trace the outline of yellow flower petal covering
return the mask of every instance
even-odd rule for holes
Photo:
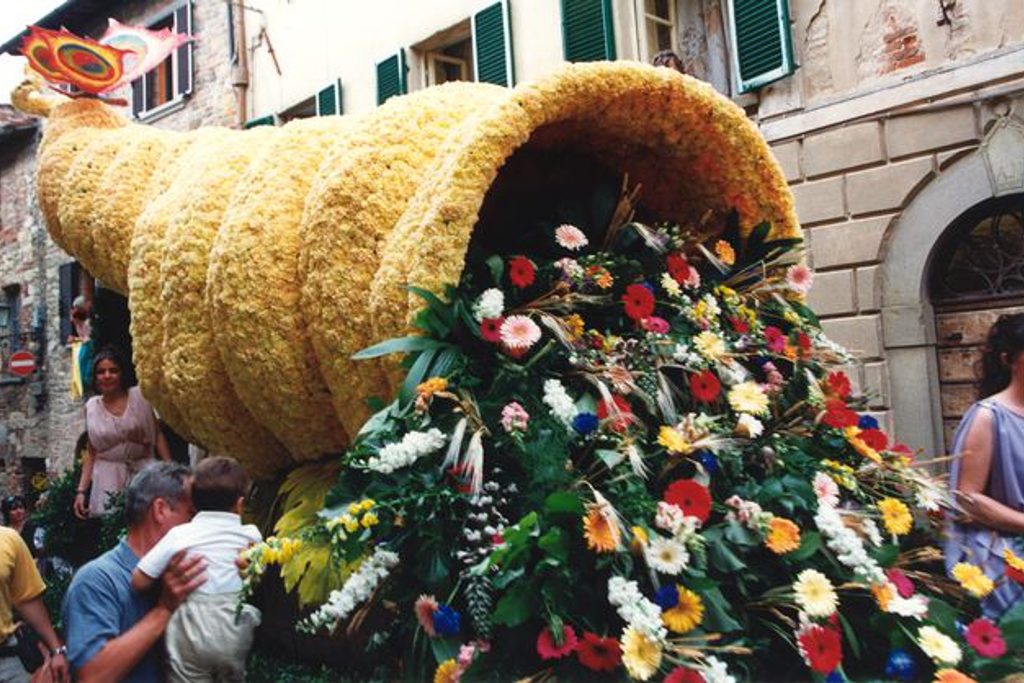
[[[130,293],[135,360],[144,392],[174,429],[215,450],[243,459],[256,476],[338,447],[362,424],[366,397],[390,392],[388,371],[395,363],[351,362],[350,354],[378,340],[408,332],[408,322],[423,303],[405,288],[412,284],[437,292],[458,281],[469,241],[494,185],[516,181],[508,159],[521,151],[565,151],[588,155],[643,186],[641,201],[658,219],[687,222],[711,210],[737,209],[744,231],[765,220],[773,223],[773,236],[798,236],[799,229],[786,181],[756,129],[740,109],[705,84],[669,70],[628,62],[569,65],[534,83],[508,90],[481,84],[452,84],[396,98],[351,124],[340,124],[317,169],[313,160],[320,123],[240,132],[212,129],[175,133],[126,124],[123,117],[96,100],[44,97],[31,85],[20,87],[11,100],[25,110],[49,116],[39,156],[39,201],[53,238],[85,261],[95,276]],[[296,414],[317,425],[305,433],[293,427]],[[332,430],[331,404],[342,429]],[[251,260],[251,269],[240,268],[243,253]],[[290,459],[273,435],[285,442]]]
[[[453,83],[389,100],[352,131],[347,141],[325,158],[319,179],[311,190],[302,224],[302,310],[323,376],[333,396],[335,408],[347,432],[355,435],[368,415],[365,398],[388,395],[389,384],[378,363],[351,361],[350,355],[378,340],[367,304],[367,287],[377,271],[383,242],[406,207],[449,134],[473,112],[500,98],[507,97],[507,89],[476,83]],[[408,293],[402,289],[395,293],[404,298]]]
[[[300,222],[308,189],[325,154],[337,140],[342,147],[357,118],[332,116],[291,122],[257,154],[239,183],[213,243],[207,276],[206,299],[217,347],[235,393],[254,418],[273,433],[296,460],[316,459],[326,453],[342,451],[348,439],[336,416],[311,345],[299,305]]]
[[[267,476],[288,462],[286,451],[267,429],[255,420],[235,394],[221,359],[213,328],[222,323],[209,315],[205,296],[209,255],[226,209],[245,172],[256,153],[279,134],[278,130],[265,128],[244,134],[236,132],[220,136],[203,147],[194,162],[175,183],[182,191],[182,201],[172,208],[164,239],[160,273],[163,340],[163,389],[198,440],[215,453],[228,453],[242,461],[254,477]]]

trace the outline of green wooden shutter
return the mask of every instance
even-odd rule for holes
[[[322,89],[316,94],[316,108],[317,116],[325,116],[338,115],[342,113],[342,88],[341,81],[338,80]]]
[[[737,90],[742,93],[754,90],[791,74],[795,69],[792,49],[790,24],[787,0],[728,0],[727,5],[729,15],[732,50],[733,74]]]
[[[474,51],[474,71],[477,81],[509,87],[514,86],[514,76],[510,19],[508,1],[502,0],[472,15],[472,39]]]
[[[244,128],[248,129],[259,126],[271,126],[275,125],[275,118],[273,114],[249,120],[244,124]]]
[[[397,53],[376,64],[377,78],[377,105],[382,104],[391,97],[405,94],[407,90],[407,79],[404,49],[400,49]]]
[[[572,62],[580,62],[606,60],[614,60],[616,56],[614,41],[613,19],[610,0],[561,0],[563,40],[563,49],[565,60]]]

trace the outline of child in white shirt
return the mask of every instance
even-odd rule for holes
[[[165,635],[168,658],[168,679],[169,683],[204,681],[244,681],[246,660],[261,614],[255,607],[246,604],[236,624],[236,606],[242,585],[236,564],[240,552],[263,538],[255,525],[242,525],[240,516],[251,481],[242,467],[234,458],[211,457],[201,461],[195,468],[192,486],[192,501],[198,512],[191,521],[173,528],[140,560],[132,576],[133,588],[139,592],[149,590],[163,573],[172,557],[183,549],[203,556],[206,560],[207,581],[188,597],[172,616]]]

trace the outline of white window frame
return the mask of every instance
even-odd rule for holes
[[[424,53],[423,61],[425,66],[424,71],[424,86],[429,87],[438,83],[437,78],[437,70],[438,64],[442,64],[457,65],[460,70],[460,81],[468,81],[469,63],[465,60],[454,57],[438,52],[431,52]],[[470,38],[470,48],[474,48]]]
[[[175,94],[173,98],[151,109],[146,109],[146,73],[138,78],[142,92],[142,108],[136,113],[138,120],[152,120],[172,111],[182,108],[188,93],[179,93],[180,76],[179,71],[179,63],[177,49],[168,56],[171,60],[171,85]],[[169,11],[146,23],[147,28],[164,21],[169,17],[172,19],[172,30],[176,33],[180,33],[177,18],[177,11],[183,7],[189,6],[189,14],[191,14],[191,0],[187,0],[183,4],[174,6]],[[194,54],[190,62],[194,70]]]
[[[680,0],[668,0],[669,16],[667,20],[663,17],[648,12],[646,6],[648,0],[636,0],[634,5],[638,29],[637,31],[641,62],[650,63],[657,51],[652,53],[648,44],[648,26],[649,22],[669,27],[671,38],[670,49],[678,54],[678,16],[676,3]]]

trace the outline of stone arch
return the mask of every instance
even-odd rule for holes
[[[994,174],[979,150],[958,159],[929,182],[916,194],[899,217],[890,226],[884,242],[879,283],[882,295],[883,344],[888,362],[894,425],[899,439],[936,456],[943,451],[943,439],[936,348],[935,318],[927,289],[927,279],[938,240],[961,214],[984,200],[1012,192],[1024,191],[1024,173],[1008,182],[1005,175]],[[999,144],[999,157],[1024,160],[1024,135],[1006,135],[997,140],[991,137],[980,146]]]

